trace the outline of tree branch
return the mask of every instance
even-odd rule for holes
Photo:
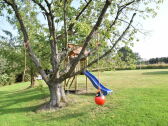
[[[114,45],[107,51],[101,56],[94,60],[82,69],[74,73],[67,77],[68,79],[68,77],[72,77],[81,73],[82,71],[91,66],[99,60],[103,59],[105,56],[111,53],[118,43],[125,35],[130,27],[136,14],[135,12],[132,16],[131,20],[130,21],[130,22],[126,28],[117,40],[116,40]],[[63,79],[60,80],[63,81]]]
[[[85,3],[87,3],[84,7],[79,13],[76,17],[75,20],[77,21],[84,11],[86,10],[89,5],[93,0],[89,0],[89,1]],[[72,29],[73,28],[75,24],[73,23],[71,24],[70,24],[68,29],[67,32],[68,36],[69,34],[72,35],[73,34]],[[57,36],[57,40],[58,39],[64,36],[64,34],[60,34],[62,35]]]
[[[49,9],[51,5],[52,4],[47,1],[49,0],[45,0],[45,1],[47,5]]]
[[[120,6],[121,10],[125,8],[135,2],[137,0],[132,0],[134,1],[131,1],[125,4]]]
[[[42,4],[35,0],[32,0],[34,3],[38,5],[41,9],[42,10],[47,14],[49,12],[47,10]]]
[[[140,33],[144,35],[146,34],[144,33],[132,25],[131,26],[131,27]],[[128,24],[130,23],[122,19],[117,19],[127,24]]]
[[[113,50],[121,39],[124,37],[131,25],[136,14],[135,12],[132,16],[132,17],[130,21],[130,22],[126,28],[120,36],[115,42],[113,46],[106,52],[101,56],[93,61],[89,64],[88,65],[87,67],[89,67],[93,64],[97,62],[99,60],[103,58],[110,53],[112,52],[110,51],[114,51]]]
[[[77,64],[81,58],[87,46],[93,35],[98,29],[103,19],[108,7],[111,5],[111,0],[106,0],[106,2],[100,14],[96,23],[89,34],[86,38],[85,40],[81,51],[77,58],[73,60],[73,63],[72,61],[71,66],[67,73],[64,75],[62,76],[69,76],[74,70]]]
[[[106,32],[109,32],[111,29],[116,23],[119,17],[123,10],[124,9],[128,6],[134,2],[136,1],[134,0],[132,1],[127,3],[121,6],[118,6],[118,9],[115,17],[113,22],[111,24],[109,28],[107,28]],[[104,41],[105,37],[105,35],[103,38]]]
[[[57,57],[56,63],[57,62],[56,64],[57,66],[55,70],[53,70],[53,74],[52,78],[53,80],[58,77],[56,77],[56,76],[59,68],[63,60],[63,58],[64,60],[67,55],[67,48],[68,38],[67,27],[66,16],[66,12],[67,0],[64,0],[63,12],[64,24],[64,34],[65,38],[64,45],[65,49],[63,50],[61,54],[59,54],[59,56],[57,52]]]
[[[55,30],[54,19],[54,15],[52,14],[51,5],[52,1],[50,4],[48,1],[49,0],[45,0],[46,5],[47,3],[48,11],[47,10],[43,5],[36,0],[31,0],[40,7],[40,9],[44,11],[47,18],[48,26],[50,34],[49,41],[50,39],[51,54],[51,63],[53,71],[55,71],[55,74],[58,70],[58,67],[57,69],[58,63],[58,51],[56,39]]]
[[[16,2],[15,4],[15,0],[12,0],[12,2],[7,1],[9,0],[4,0],[4,2],[10,6],[11,6],[14,11],[17,18],[19,22],[21,29],[22,32],[24,37],[24,44],[27,49],[28,52],[32,60],[36,66],[43,79],[47,84],[48,81],[47,76],[44,70],[43,70],[41,65],[39,61],[32,50],[31,46],[30,46],[28,34],[24,24],[18,8]]]
[[[65,39],[65,43],[64,47],[67,48],[68,38],[67,27],[66,16],[67,12],[66,14],[66,8],[67,0],[64,0],[64,6],[63,10],[64,14],[63,12],[64,18],[64,29]]]
[[[87,8],[92,1],[93,0],[89,0],[85,6],[84,7],[79,13],[76,17],[75,20],[77,21],[82,14]],[[68,31],[71,31],[74,25],[74,23],[70,24]]]

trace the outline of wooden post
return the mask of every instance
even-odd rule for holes
[[[99,70],[100,72],[100,68],[99,55],[99,50],[97,54],[98,58],[98,80],[100,83],[100,73]],[[99,46],[99,33],[97,31],[97,40],[98,44],[97,45],[97,50]]]
[[[88,78],[86,76],[86,94],[88,90]],[[84,66],[87,66],[88,64],[88,56],[85,61]]]
[[[77,80],[77,76],[75,76],[75,92],[76,94],[78,89]]]
[[[67,86],[66,81],[66,79],[64,82],[64,90],[68,89],[67,88],[66,84]],[[68,56],[67,59],[65,59],[63,63],[64,63],[64,67],[65,67],[67,62],[65,61],[68,60]]]
[[[87,76],[86,79],[86,94],[88,90],[88,88],[87,78]]]
[[[69,90],[71,88],[72,84],[76,84],[75,83],[74,79],[75,81],[75,75],[74,77],[72,77],[71,83],[69,85]],[[68,80],[67,84],[69,82]],[[69,78],[69,80],[70,80],[70,79]]]
[[[75,77],[75,93],[77,93],[78,87],[77,78],[77,74]],[[75,69],[75,72],[79,70],[79,63],[78,63]]]

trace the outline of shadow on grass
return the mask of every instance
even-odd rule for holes
[[[0,114],[5,114],[12,113],[16,112],[15,113],[23,112],[34,111],[38,106],[29,107],[28,105],[32,104],[32,101],[36,101],[44,99],[49,96],[46,94],[42,94],[37,88],[33,88],[35,89],[32,89],[16,91],[12,93],[13,92],[1,91],[0,93],[2,93],[3,94],[0,99]],[[17,106],[21,106],[20,108]]]
[[[36,94],[38,95],[32,95],[28,97],[24,97],[20,98],[18,97],[20,96],[17,96],[18,98],[13,98],[5,100],[0,100],[1,103],[3,103],[3,105],[0,105],[0,108],[6,108],[13,105],[17,104],[21,104],[27,102],[31,102],[33,100],[39,100],[45,98],[40,94]]]
[[[76,95],[88,96],[95,96],[96,94],[97,93],[93,93],[87,92],[89,93],[80,93]]]
[[[26,112],[35,112],[35,110],[40,106],[38,105],[36,106],[25,107],[21,108],[22,107],[14,108],[6,108],[8,109],[4,108],[0,108],[0,115],[9,114],[19,113]]]
[[[66,114],[62,116],[56,118],[56,119],[61,120],[67,120],[80,117],[84,115],[85,114],[87,113],[81,112],[80,113],[76,113]],[[49,121],[54,120],[56,120],[54,118]]]
[[[145,75],[168,75],[168,71],[157,71],[153,72],[145,72],[141,74]]]

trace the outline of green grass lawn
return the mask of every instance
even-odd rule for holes
[[[115,71],[101,72],[100,81],[108,88],[113,89],[113,94],[106,96],[106,102],[104,106],[97,106],[94,102],[94,96],[96,91],[89,82],[89,90],[87,94],[77,94],[79,95],[71,94],[68,95],[69,101],[69,106],[62,108],[55,112],[35,112],[36,108],[41,104],[48,100],[48,90],[45,86],[42,88],[39,86],[33,89],[25,89],[29,86],[29,82],[12,85],[10,86],[0,87],[0,126],[168,126],[168,70],[162,69],[158,69],[154,70],[141,70],[119,71]],[[84,75],[80,75],[78,79],[80,84],[85,83],[85,79]],[[97,73],[92,73],[97,76]]]

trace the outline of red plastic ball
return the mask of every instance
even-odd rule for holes
[[[98,105],[104,105],[105,101],[105,96],[96,96],[95,99],[95,103]]]

